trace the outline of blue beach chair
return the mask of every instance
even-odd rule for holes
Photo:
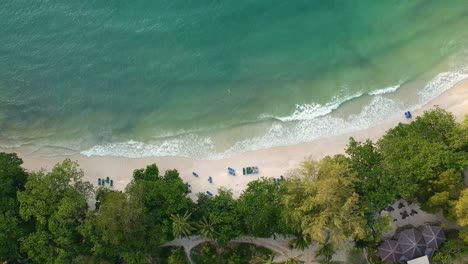
[[[235,170],[232,168],[228,167],[228,172],[230,175],[235,176],[236,174],[235,175]]]
[[[410,111],[406,111],[408,112],[405,112],[405,117],[409,119],[410,118],[412,118],[412,115]]]
[[[196,177],[200,177],[199,176],[197,173],[193,172],[192,171],[192,175]]]

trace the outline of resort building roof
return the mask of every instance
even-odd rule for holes
[[[423,256],[412,260],[407,261],[407,264],[430,264],[429,258],[427,256]]]
[[[444,231],[439,226],[431,225],[427,225],[422,227],[422,234],[424,239],[427,246],[435,250],[439,249],[441,245],[446,239],[446,237]]]
[[[414,228],[410,228],[412,229],[407,229],[403,231],[399,234],[398,241],[402,254],[405,257],[409,260],[419,257],[424,255],[426,247],[426,244],[420,231]]]
[[[402,255],[398,242],[394,240],[386,239],[388,240],[383,240],[378,249],[378,253],[381,259],[384,261],[392,263],[397,262],[399,261]]]

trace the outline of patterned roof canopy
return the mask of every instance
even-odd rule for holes
[[[446,240],[446,237],[444,231],[440,227],[432,225],[427,225],[422,228],[422,234],[427,246],[435,250],[439,249],[441,244]]]
[[[384,261],[391,263],[398,262],[402,256],[401,251],[399,245],[397,241],[388,239],[389,240],[383,240],[378,249],[378,253],[381,259]]]
[[[425,250],[426,248],[426,244],[420,231],[416,229],[412,228],[403,231],[399,234],[398,241],[401,251],[403,256],[410,260],[420,256],[424,255]]]

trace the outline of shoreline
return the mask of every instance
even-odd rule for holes
[[[144,168],[148,165],[154,163],[159,167],[161,174],[167,169],[177,169],[182,179],[190,184],[192,192],[190,195],[193,199],[197,193],[209,191],[215,194],[220,187],[232,190],[234,197],[238,197],[250,181],[263,177],[278,177],[282,175],[286,175],[288,171],[296,167],[306,158],[319,159],[327,155],[343,153],[351,136],[360,141],[368,138],[374,141],[384,134],[387,130],[400,123],[408,123],[402,112],[400,119],[387,121],[371,128],[315,140],[310,142],[286,146],[281,146],[258,150],[244,152],[231,157],[215,160],[199,160],[181,157],[155,157],[131,158],[108,156],[94,156],[88,157],[81,154],[67,155],[41,156],[26,155],[20,148],[14,149],[0,149],[0,151],[11,152],[17,152],[19,157],[24,161],[23,167],[30,171],[36,171],[42,169],[49,170],[56,164],[67,158],[78,162],[85,175],[86,179],[97,186],[97,179],[108,177],[114,180],[114,189],[123,190],[132,178],[132,174],[135,169]],[[414,117],[418,116],[437,105],[441,108],[453,113],[460,122],[468,112],[468,78],[455,84],[454,86],[420,108],[412,112]],[[260,173],[246,176],[242,175],[242,167],[259,166]],[[228,175],[227,167],[235,168],[236,176]],[[208,183],[208,176],[213,176],[213,184]],[[200,176],[197,178],[192,176],[192,172],[196,172]]]

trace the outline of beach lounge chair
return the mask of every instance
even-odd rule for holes
[[[282,174],[280,177],[280,180],[284,180],[284,178]]]
[[[246,168],[243,168],[243,175],[246,175]]]
[[[110,179],[109,177],[106,177],[106,182],[109,183]]]
[[[193,172],[192,171],[192,175],[196,177],[200,177],[199,176],[197,173]]]
[[[228,167],[228,172],[230,175],[235,176],[235,170],[232,168]]]
[[[101,186],[101,178],[98,178],[98,185]]]
[[[207,195],[211,197],[214,195],[209,191],[206,191]]]
[[[113,187],[113,180],[110,180],[110,186]]]

